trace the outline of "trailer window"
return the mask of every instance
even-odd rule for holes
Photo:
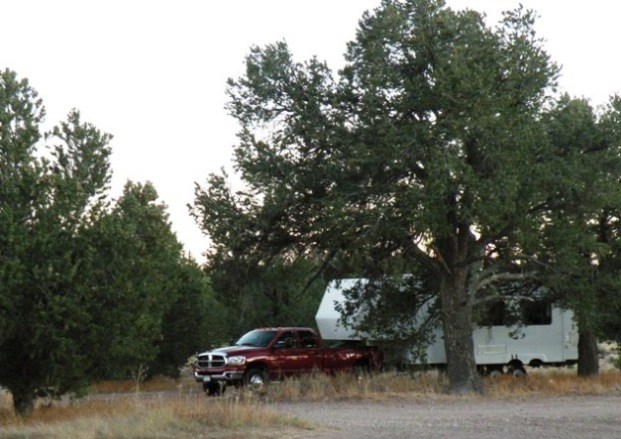
[[[482,327],[495,326],[502,326],[506,325],[507,321],[507,312],[505,303],[501,301],[495,301],[487,303],[481,307],[480,312],[476,321],[478,325]]]
[[[524,300],[512,306],[500,301],[486,303],[479,309],[479,313],[476,317],[476,322],[480,327],[501,326],[509,326],[519,324],[528,325],[549,325],[552,323],[551,310],[551,304],[547,302],[528,300]]]
[[[523,301],[521,305],[522,311],[523,323],[526,325],[550,325],[552,322],[551,304],[546,302],[536,301]]]

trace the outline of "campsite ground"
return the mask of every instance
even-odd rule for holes
[[[388,401],[335,401],[274,404],[271,408],[313,422],[318,428],[298,437],[317,439],[339,438],[344,439],[359,439],[385,437],[396,439],[415,438],[419,439],[430,438],[488,439],[501,437],[506,439],[547,438],[581,439],[585,438],[616,439],[621,436],[621,396],[603,396],[582,395],[578,396],[510,398],[468,397],[460,398],[450,397],[434,397],[426,399],[404,399]]]
[[[180,380],[158,379],[140,384],[133,382],[100,382],[87,397],[81,399],[41,400],[32,416],[22,420],[13,413],[10,393],[0,390],[0,437],[21,438],[80,438],[84,439],[129,437],[229,439],[290,439],[441,438],[477,439],[498,438],[535,438],[546,437],[567,439],[600,438],[621,438],[621,376],[610,350],[602,357],[601,372],[597,377],[577,378],[575,368],[557,369],[528,369],[528,376],[518,378],[508,375],[484,378],[485,396],[448,396],[446,375],[431,371],[421,373],[387,372],[362,378],[348,374],[333,376],[318,374],[287,380],[257,389],[230,389],[221,397],[206,397],[189,372]]]

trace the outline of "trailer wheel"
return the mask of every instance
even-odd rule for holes
[[[513,376],[518,378],[527,376],[527,374],[526,370],[523,365],[519,364],[516,364],[509,367],[509,373]]]
[[[502,366],[498,367],[491,367],[487,369],[487,373],[486,374],[489,378],[493,380],[498,378],[504,374],[504,371]]]

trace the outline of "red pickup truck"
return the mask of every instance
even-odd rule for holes
[[[358,370],[367,371],[379,370],[382,365],[383,356],[375,347],[356,345],[323,347],[321,339],[313,329],[301,327],[256,328],[242,336],[232,346],[220,348],[198,354],[197,362],[194,368],[195,381],[202,383],[204,391],[211,396],[222,393],[227,385],[250,385],[254,387],[261,386],[268,381],[312,372],[317,370],[329,373],[346,372]]]

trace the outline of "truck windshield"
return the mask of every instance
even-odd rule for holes
[[[266,347],[274,337],[277,332],[276,331],[262,330],[254,330],[247,333],[235,342],[235,345],[243,346]]]

